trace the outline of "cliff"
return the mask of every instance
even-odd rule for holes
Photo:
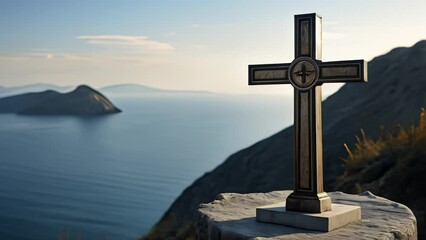
[[[354,136],[362,128],[372,137],[378,136],[381,126],[388,128],[398,123],[404,125],[410,124],[413,119],[417,119],[418,109],[426,105],[426,41],[421,41],[409,48],[397,48],[384,55],[374,58],[369,64],[369,84],[346,84],[337,92],[323,102],[324,162],[324,171],[326,190],[334,190],[337,177],[343,173],[343,167],[338,158],[346,155],[343,144],[348,142],[349,146],[354,143]],[[161,219],[143,239],[190,238],[194,236],[191,223],[196,209],[200,203],[212,202],[219,193],[228,192],[244,193],[257,192],[267,192],[293,188],[293,128],[289,127],[276,134],[232,155],[219,166],[212,171],[205,174],[184,190],[182,194],[177,198]]]

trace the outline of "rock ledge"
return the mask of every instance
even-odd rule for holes
[[[206,204],[201,204],[195,216],[195,229],[199,239],[208,239],[212,240],[227,239],[316,239],[408,239],[417,239],[417,233],[416,218],[410,209],[403,205],[377,196],[369,192],[365,192],[358,195],[352,195],[339,192],[334,192],[328,193],[332,199],[333,203],[336,203],[361,206],[362,220],[356,223],[348,225],[330,232],[320,232],[304,230],[278,225],[261,223],[256,222],[255,213],[255,208],[261,206],[279,202],[284,200],[293,191],[276,191],[268,193],[254,193],[248,194],[226,193],[220,194],[213,202]]]

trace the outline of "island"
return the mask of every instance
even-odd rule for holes
[[[51,90],[41,92],[21,94],[8,97],[0,98],[0,113],[14,113],[24,115],[66,115],[87,116],[111,114],[121,112],[121,110],[117,107],[101,93],[86,85],[81,85],[72,91],[67,93],[61,93]]]

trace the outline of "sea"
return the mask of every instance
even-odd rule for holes
[[[288,96],[232,95],[205,93],[185,93],[179,94],[148,94],[136,97],[109,97],[121,109],[122,113],[96,117],[54,116],[26,116],[11,114],[0,114],[0,239],[44,240],[49,239],[108,239],[115,240],[140,238],[157,222],[183,190],[204,173],[212,170],[232,154],[278,132],[291,124],[293,120],[293,98]]]

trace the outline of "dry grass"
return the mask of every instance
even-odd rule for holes
[[[426,151],[426,110],[422,108],[420,114],[419,125],[414,124],[408,127],[404,128],[400,126],[393,132],[384,135],[383,128],[382,129],[382,133],[377,140],[367,138],[363,129],[361,129],[361,137],[356,136],[356,141],[352,150],[345,144],[345,147],[348,153],[348,157],[340,159],[344,162],[345,168],[345,174],[341,177],[354,176],[367,166],[373,164],[376,159],[385,154],[390,155],[400,155],[396,153],[406,152],[408,150],[418,152]]]
[[[420,118],[418,124],[414,124],[406,128],[400,127],[391,133],[381,135],[377,140],[373,140],[366,137],[364,132],[361,130],[361,137],[357,137],[357,141],[352,149],[345,145],[348,152],[347,158],[343,159],[345,167],[345,173],[338,180],[336,190],[352,193],[358,193],[366,191],[370,191],[375,194],[403,204],[409,207],[413,212],[417,218],[419,239],[426,239],[426,204],[426,189],[424,185],[426,181],[426,112],[423,108],[420,113]]]

